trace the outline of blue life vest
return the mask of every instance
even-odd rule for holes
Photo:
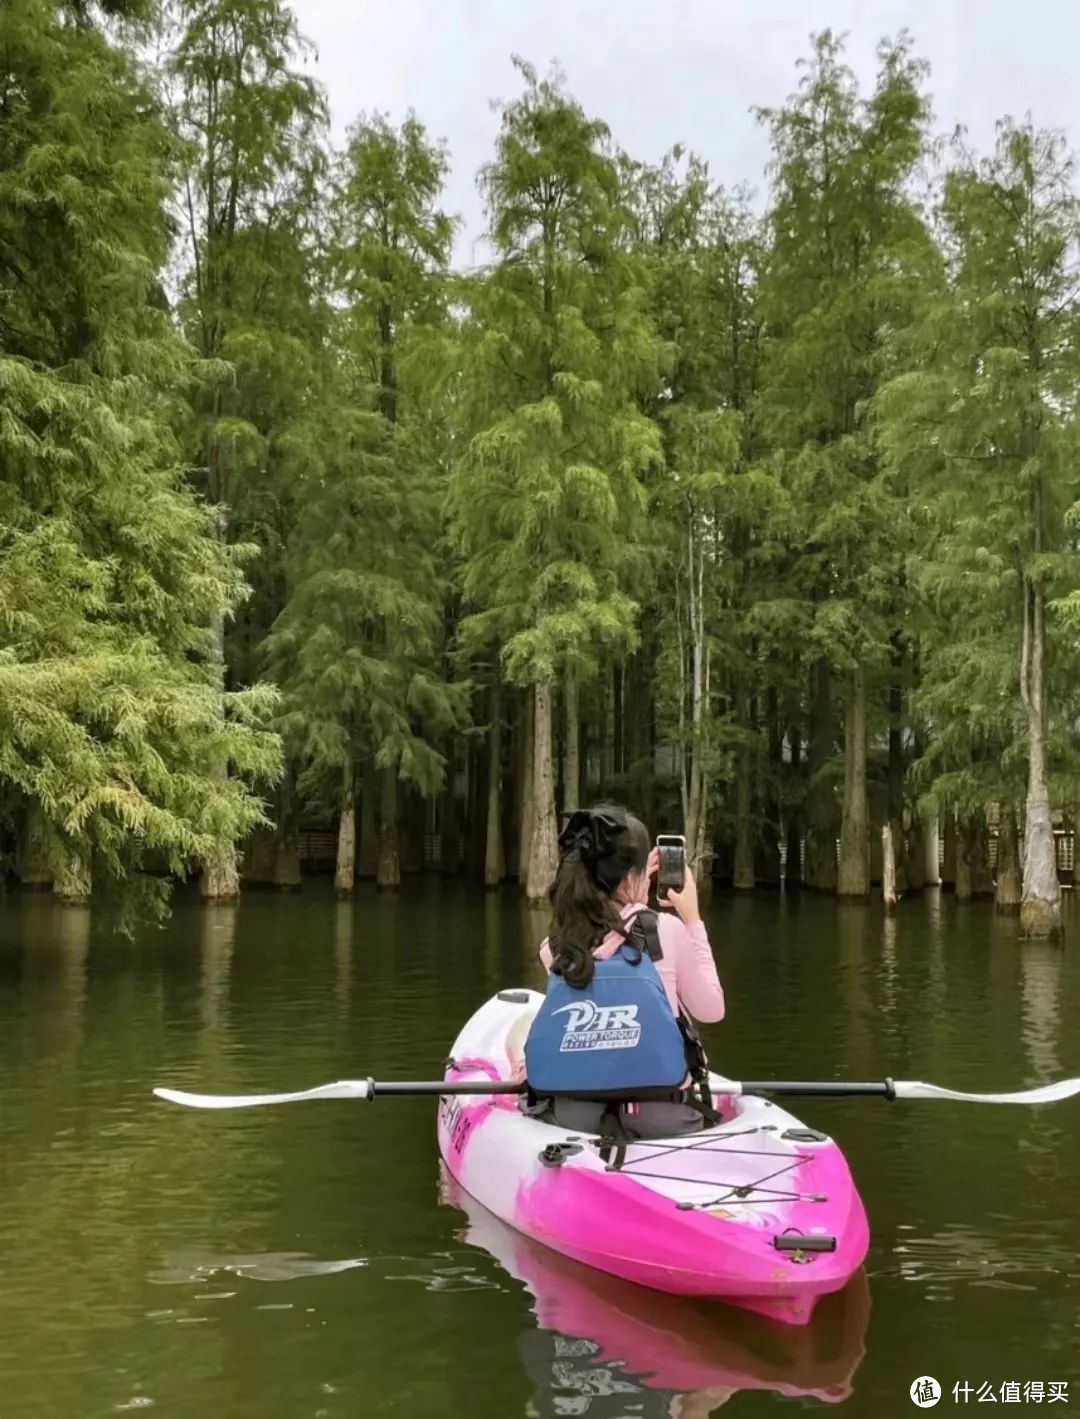
[[[654,914],[639,913],[628,940],[608,959],[595,961],[593,978],[586,987],[574,987],[559,974],[550,974],[546,997],[532,1025],[524,1048],[528,1089],[535,1096],[566,1096],[615,1100],[668,1097],[681,1088],[689,1070],[688,1041],[672,1008],[653,960],[661,955]]]

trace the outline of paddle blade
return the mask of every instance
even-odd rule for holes
[[[170,1102],[193,1108],[216,1110],[283,1104],[292,1102],[319,1099],[366,1099],[371,1097],[371,1080],[343,1080],[302,1091],[288,1093],[228,1095],[192,1093],[159,1087],[152,1090],[156,1096]]]
[[[1059,1102],[1080,1094],[1080,1078],[1059,1081],[1044,1086],[1022,1091],[1007,1093],[971,1093],[956,1091],[917,1081],[898,1081],[894,1083],[895,1097],[900,1099],[939,1100],[962,1102],[1037,1105]]]

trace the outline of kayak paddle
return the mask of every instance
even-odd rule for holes
[[[771,1095],[837,1097],[875,1096],[893,1100],[940,1100],[956,1102],[1037,1105],[1054,1103],[1080,1094],[1080,1077],[1012,1093],[973,1093],[957,1091],[918,1081],[847,1082],[839,1081],[729,1081],[713,1077],[710,1081],[711,1093],[726,1096]],[[158,1087],[152,1091],[159,1098],[188,1107],[206,1109],[229,1109],[321,1099],[371,1099],[381,1095],[487,1095],[524,1093],[525,1082],[478,1080],[455,1081],[376,1081],[370,1078],[363,1080],[343,1080],[292,1093],[227,1095],[193,1093]]]

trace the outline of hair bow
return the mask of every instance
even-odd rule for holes
[[[594,863],[600,859],[606,857],[614,850],[622,825],[607,814],[582,809],[576,810],[567,816],[558,839],[558,845],[562,853],[566,854],[574,850],[578,851],[583,860]]]

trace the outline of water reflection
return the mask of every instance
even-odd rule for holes
[[[864,1355],[871,1300],[865,1274],[860,1272],[842,1293],[822,1300],[809,1326],[784,1327],[723,1306],[695,1302],[646,1290],[586,1268],[515,1232],[482,1208],[443,1170],[440,1189],[443,1202],[463,1209],[469,1221],[461,1239],[485,1251],[533,1294],[537,1328],[529,1327],[518,1339],[519,1354],[534,1391],[527,1413],[540,1419],[556,1415],[621,1416],[627,1414],[683,1419],[711,1414],[741,1390],[766,1390],[788,1397],[809,1397],[834,1404],[850,1397],[854,1375]]]
[[[87,967],[91,937],[91,909],[81,905],[64,906],[45,893],[25,893],[21,904],[20,924],[23,947],[22,987],[26,1020],[32,1023],[35,1035],[34,1052],[39,1063],[43,1057],[51,1057],[54,1067],[62,1061],[74,1060],[80,1043],[87,991]]]
[[[1060,1024],[1060,981],[1062,954],[1057,946],[1026,942],[1020,951],[1022,999],[1022,1030],[1024,1044],[1032,1066],[1033,1082],[1044,1082],[1060,1076],[1061,1067],[1057,1044]]]
[[[347,1019],[351,997],[352,979],[354,915],[354,903],[349,899],[335,902],[334,931],[335,978],[336,988],[335,992],[338,1016]]]
[[[165,1252],[162,1267],[147,1276],[149,1283],[161,1285],[184,1285],[207,1282],[228,1275],[264,1282],[278,1282],[334,1274],[366,1266],[368,1260],[358,1257],[335,1260],[319,1260],[304,1252],[276,1252],[234,1255],[209,1253],[191,1250]]]
[[[238,909],[235,904],[208,904],[203,905],[200,925],[202,962],[200,1008],[201,1020],[207,1032],[216,1032],[227,1020],[230,969],[234,950]]]

